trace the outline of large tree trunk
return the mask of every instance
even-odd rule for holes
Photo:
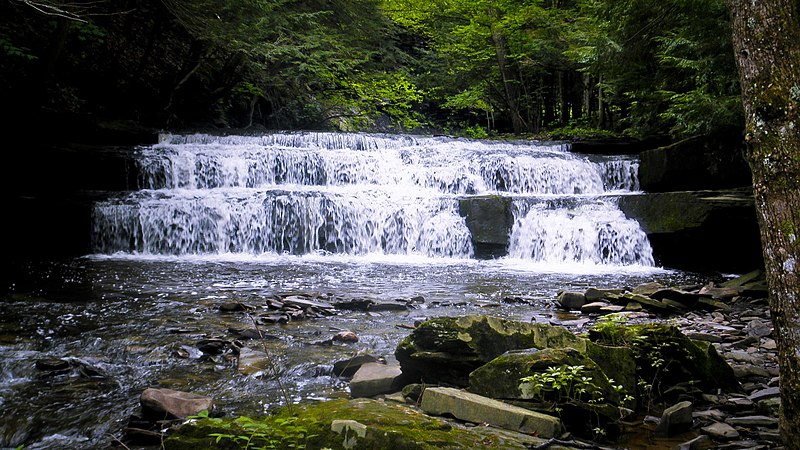
[[[733,24],[733,44],[739,68],[746,122],[747,156],[752,170],[755,197],[770,293],[770,306],[779,354],[782,413],[780,427],[785,446],[790,449],[800,449],[800,81],[800,9],[797,0],[726,0],[732,14]]]

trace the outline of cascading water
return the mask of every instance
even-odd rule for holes
[[[474,255],[469,231],[459,212],[459,198],[475,195],[494,194],[513,197],[515,218],[508,251],[509,257],[545,263],[578,263],[652,266],[653,260],[648,241],[636,222],[625,218],[615,205],[614,196],[638,189],[635,160],[624,157],[596,159],[569,153],[566,145],[523,142],[493,142],[402,136],[329,133],[282,133],[256,136],[165,135],[160,144],[138,150],[142,191],[96,205],[94,212],[95,249],[99,253],[127,253],[161,255],[280,254],[414,255],[467,259]]]

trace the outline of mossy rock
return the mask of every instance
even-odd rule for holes
[[[542,324],[535,324],[509,320],[488,316],[437,317],[422,323],[405,339],[399,345],[395,354],[405,374],[429,384],[448,384],[463,387],[467,387],[470,372],[508,351],[531,348],[559,348],[570,347],[585,352],[586,342],[565,328]]]
[[[596,325],[589,330],[589,339],[598,344],[605,345],[625,346],[630,348],[636,361],[638,378],[649,382],[653,381],[652,392],[660,392],[678,384],[696,381],[703,387],[710,389],[721,388],[728,391],[738,391],[740,386],[731,368],[710,343],[692,340],[683,334],[677,327],[663,324],[652,324],[630,325],[605,323]]]
[[[286,410],[276,415],[258,419],[265,429],[276,430],[267,437],[273,440],[277,448],[287,448],[291,443],[302,444],[308,449],[342,449],[346,448],[363,449],[423,450],[477,448],[524,449],[543,444],[544,439],[487,427],[465,428],[454,426],[443,420],[428,416],[408,406],[367,399],[346,400],[342,399],[296,406],[291,414]],[[209,435],[217,433],[250,436],[234,419],[202,419],[183,425],[163,443],[166,450],[185,450],[201,448],[241,449],[231,439],[223,439],[219,442]],[[265,445],[266,441],[254,442],[256,446]],[[293,439],[300,435],[304,438],[299,441]]]

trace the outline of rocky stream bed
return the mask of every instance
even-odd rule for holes
[[[350,399],[292,403],[266,419],[230,418],[209,397],[155,386],[142,392],[141,410],[131,417],[120,446],[153,445],[174,449],[213,446],[217,435],[219,448],[237,448],[251,438],[253,445],[318,448],[591,448],[768,449],[782,446],[778,432],[779,374],[763,275],[758,271],[726,282],[670,287],[654,282],[613,289],[589,288],[581,292],[561,292],[555,300],[563,312],[525,322],[476,315],[413,320],[396,326],[408,329],[408,337],[397,346],[395,363],[363,352],[323,369],[349,382]],[[293,321],[314,320],[354,310],[369,314],[411,310],[427,303],[421,295],[383,303],[371,299],[289,293],[245,301],[219,302],[214,313],[250,326],[230,327],[225,335],[209,336],[174,351],[182,357],[236,366],[239,372],[264,379],[281,379],[268,342],[279,337],[270,334],[271,325]],[[75,360],[37,361],[37,369],[54,376],[73,369],[93,377],[92,369]],[[360,337],[348,329],[332,329],[309,346],[353,346]],[[506,296],[502,303],[526,303],[524,296]],[[204,410],[211,410],[210,418],[184,420]]]

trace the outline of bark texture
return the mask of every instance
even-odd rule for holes
[[[746,121],[747,158],[752,170],[755,197],[770,293],[770,307],[779,351],[781,399],[782,403],[781,432],[787,449],[800,449],[800,274],[800,156],[800,15],[800,3],[796,0],[726,0],[732,15],[733,43],[739,70]]]

